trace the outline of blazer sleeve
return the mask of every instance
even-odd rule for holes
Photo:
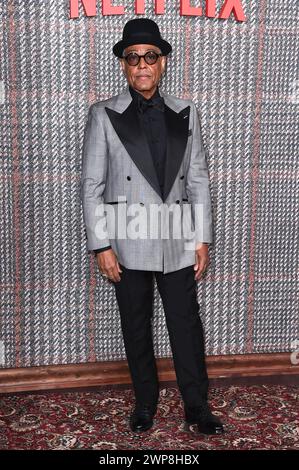
[[[190,164],[187,172],[186,185],[186,192],[191,203],[191,211],[193,220],[195,227],[195,242],[198,243],[200,242],[211,243],[213,238],[212,235],[212,214],[210,190],[209,176],[205,151],[204,149],[201,131],[199,114],[195,105],[191,100],[193,120],[192,138],[191,149]]]
[[[104,207],[103,194],[105,189],[108,161],[108,155],[106,137],[102,119],[98,115],[95,108],[95,104],[92,104],[89,109],[88,116],[84,131],[82,158],[82,169],[80,185],[80,196],[83,208],[83,217],[86,231],[87,245],[87,249],[90,251],[103,248],[110,245],[110,241],[107,232],[107,222]]]

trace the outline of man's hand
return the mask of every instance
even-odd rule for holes
[[[99,269],[103,275],[107,276],[111,281],[115,282],[119,282],[121,279],[120,275],[118,274],[122,272],[120,267],[116,256],[112,248],[96,254],[98,255],[96,256]]]
[[[196,246],[195,255],[196,259],[196,263],[194,266],[195,275],[194,279],[197,280],[201,277],[203,273],[207,268],[210,262],[209,256],[208,245],[209,244],[199,243]]]

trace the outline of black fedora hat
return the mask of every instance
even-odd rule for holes
[[[117,57],[122,58],[122,54],[124,49],[130,45],[139,44],[151,44],[159,47],[163,55],[167,55],[172,49],[171,45],[165,40],[161,37],[158,25],[153,20],[146,18],[136,18],[128,21],[125,25],[123,31],[123,36],[122,40],[116,43],[113,47],[113,52]]]

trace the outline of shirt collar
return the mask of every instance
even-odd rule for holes
[[[148,101],[141,93],[137,91],[130,85],[129,86],[129,90],[131,94],[133,100],[137,100],[139,99],[143,100]],[[150,99],[157,98],[155,97],[160,97],[159,89],[158,85],[155,92]]]
[[[159,92],[159,89],[157,85],[157,87],[154,94],[150,97],[152,98],[147,99],[139,92],[129,85],[129,90],[132,97],[132,99],[135,104],[135,105],[139,111],[142,107],[142,102],[157,101],[158,101],[162,100],[164,104],[164,101]],[[162,110],[164,110],[164,105],[162,105]]]

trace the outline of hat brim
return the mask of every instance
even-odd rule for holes
[[[122,40],[116,43],[113,47],[113,52],[118,58],[122,58],[122,54],[124,49],[129,46],[137,44],[151,44],[157,46],[161,51],[163,55],[166,55],[172,51],[172,46],[165,40],[161,38],[162,39],[155,39],[140,35],[141,36],[136,36],[134,39]]]

